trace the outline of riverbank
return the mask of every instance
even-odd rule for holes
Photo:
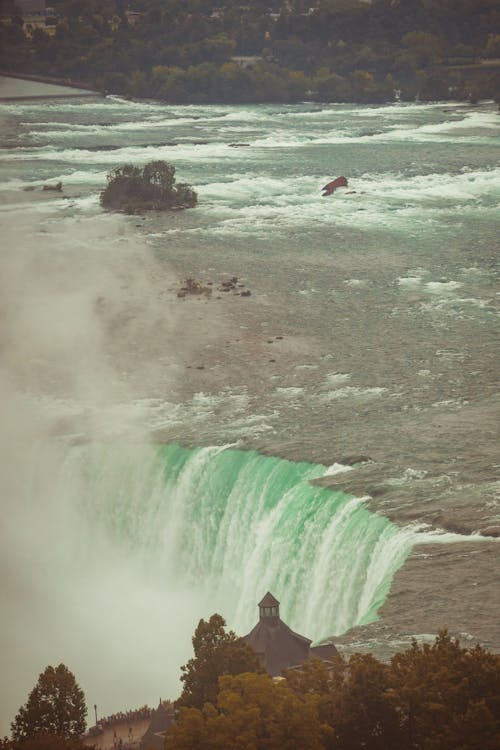
[[[97,96],[101,93],[85,85],[73,81],[69,79],[22,75],[8,72],[0,71],[0,101],[34,99]]]

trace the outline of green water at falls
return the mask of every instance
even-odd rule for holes
[[[292,627],[314,639],[344,632],[353,626],[373,621],[389,590],[393,576],[409,554],[417,535],[415,527],[400,528],[382,516],[369,512],[363,500],[316,486],[310,481],[325,474],[326,466],[291,461],[223,447],[188,449],[175,445],[146,448],[102,446],[77,448],[93,487],[87,497],[87,514],[99,522],[100,532],[112,543],[164,578],[166,587],[171,583],[198,588],[206,595],[208,614],[219,610],[233,628],[242,633],[250,629],[256,618],[256,604],[268,589],[280,600],[282,616]]]

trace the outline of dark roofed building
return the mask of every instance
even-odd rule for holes
[[[153,713],[149,726],[142,738],[140,745],[140,750],[163,750],[165,739],[165,733],[167,729],[174,721],[173,705],[168,701],[160,701],[158,707]]]
[[[327,661],[334,660],[338,653],[333,643],[326,643],[311,647],[311,640],[294,632],[279,617],[279,603],[269,591],[259,604],[259,621],[244,639],[254,650],[258,655],[262,665],[271,677],[280,676],[283,670],[300,666],[310,658],[315,657]]]
[[[320,644],[316,646],[311,646],[310,653],[311,657],[319,658],[324,661],[331,661],[338,657],[339,653],[332,641],[328,641]]]

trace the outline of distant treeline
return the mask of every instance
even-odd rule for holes
[[[13,0],[0,0],[2,14],[1,65],[13,71],[66,77],[91,85],[102,91],[134,97],[149,97],[179,103],[295,102],[305,100],[366,103],[393,100],[396,91],[403,100],[499,98],[500,89],[500,5],[498,0],[329,0],[254,1],[247,3],[230,0],[137,0],[130,4],[125,0],[52,0],[55,15],[38,24],[21,18]]]

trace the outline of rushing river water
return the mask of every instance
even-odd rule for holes
[[[499,116],[491,102],[472,106],[443,104],[243,106],[176,106],[88,97],[0,102],[2,191],[1,382],[6,412],[2,427],[4,528],[1,561],[7,573],[2,601],[12,615],[0,631],[12,674],[19,674],[19,693],[9,692],[8,721],[46,663],[67,662],[104,714],[178,692],[179,665],[189,657],[189,639],[198,618],[219,610],[241,634],[254,624],[257,602],[268,589],[280,599],[283,618],[298,631],[317,639],[359,628],[339,641],[387,653],[411,635],[432,635],[442,625],[498,649],[498,452],[498,252],[500,181],[498,154]],[[98,204],[109,170],[128,162],[141,165],[155,158],[174,163],[179,181],[191,183],[200,196],[197,209],[142,217],[107,215]],[[211,294],[176,296],[186,277],[196,278]],[[348,177],[349,186],[324,199],[321,187],[339,174]],[[41,189],[62,181],[62,192]]]

